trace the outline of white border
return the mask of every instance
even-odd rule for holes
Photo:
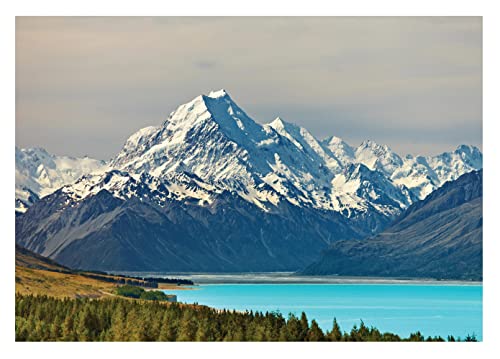
[[[496,166],[500,165],[494,140],[499,135],[495,122],[499,119],[498,88],[500,81],[498,68],[500,63],[498,38],[500,17],[494,2],[466,1],[435,1],[421,0],[412,2],[391,0],[367,1],[330,1],[327,6],[318,0],[309,0],[305,2],[258,0],[239,2],[235,0],[195,0],[173,2],[165,1],[160,2],[123,0],[114,2],[94,0],[75,2],[58,0],[10,2],[1,6],[0,33],[2,48],[0,59],[2,147],[0,152],[4,174],[0,176],[2,233],[0,255],[2,290],[0,309],[0,336],[2,357],[61,358],[113,357],[135,358],[147,355],[162,357],[226,357],[230,358],[279,357],[323,357],[328,356],[341,357],[402,357],[409,358],[436,357],[493,357],[496,337],[498,333],[499,273],[498,269],[499,241],[494,230],[497,215],[499,172]],[[12,209],[14,184],[15,78],[15,16],[37,16],[46,15],[199,15],[343,15],[367,16],[386,15],[483,16],[484,82],[483,145],[485,174],[484,221],[484,315],[483,334],[484,342],[476,344],[466,344],[358,343],[333,344],[329,343],[198,343],[194,344],[178,343],[108,343],[14,343],[14,214]]]

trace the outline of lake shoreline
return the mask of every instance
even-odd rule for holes
[[[443,280],[428,278],[405,278],[383,277],[360,277],[327,275],[329,276],[307,276],[297,275],[293,272],[226,273],[209,273],[175,272],[120,272],[118,271],[109,273],[126,275],[152,277],[166,277],[186,279],[192,280],[196,284],[201,284],[205,285],[214,284],[369,284],[422,285],[453,285],[482,286],[483,281],[447,280]]]

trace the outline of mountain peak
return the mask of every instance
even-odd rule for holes
[[[291,126],[295,128],[297,126],[288,122],[285,121],[280,117],[279,116],[271,122],[269,124],[270,128],[271,127],[279,132],[279,130],[283,130]]]
[[[475,154],[480,154],[481,152],[476,146],[463,144],[456,147],[455,153],[465,153],[470,155]]]
[[[206,96],[213,99],[223,98],[224,97],[229,97],[229,95],[225,89],[221,89],[216,91],[212,91]]]
[[[359,147],[362,148],[382,148],[387,149],[387,146],[385,145],[380,145],[374,141],[372,140],[364,140]]]
[[[345,142],[344,140],[339,137],[335,136],[331,136],[331,137],[326,138],[324,142],[325,143],[328,145],[344,144]]]

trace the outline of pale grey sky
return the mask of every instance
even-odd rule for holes
[[[454,149],[458,144],[465,143],[482,147],[482,21],[480,17],[395,17],[237,18],[43,17],[18,17],[16,21],[16,145],[23,147],[40,146],[54,153],[108,159],[117,153],[128,136],[140,128],[161,123],[175,108],[200,94],[223,88],[252,118],[261,123],[271,122],[276,116],[308,128],[319,139],[335,134],[356,146],[365,138],[388,145],[400,154],[433,154]]]

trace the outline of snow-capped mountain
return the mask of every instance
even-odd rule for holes
[[[16,150],[16,210],[23,211],[34,201],[65,185],[69,185],[84,174],[97,174],[113,170],[135,179],[155,178],[146,185],[158,186],[158,181],[169,190],[169,196],[197,201],[202,205],[209,205],[217,195],[225,191],[233,192],[265,211],[272,211],[282,200],[297,206],[338,212],[347,217],[374,211],[384,216],[395,216],[418,199],[422,199],[445,182],[458,178],[461,174],[482,168],[482,154],[476,147],[461,145],[454,152],[426,157],[409,155],[402,158],[388,147],[368,140],[355,148],[336,136],[319,141],[306,129],[277,118],[269,124],[261,125],[250,118],[232,99],[225,90],[221,90],[197,97],[173,111],[162,125],[142,128],[128,138],[120,152],[109,164],[88,158],[78,159],[53,156],[41,149]],[[80,193],[80,200],[95,193],[96,188],[107,188],[105,184],[95,184],[106,176],[85,176],[69,192]],[[119,199],[123,191],[113,186]],[[91,191],[80,191],[78,187],[95,188]]]
[[[297,205],[327,206],[323,188],[328,187],[333,174],[325,160],[333,161],[325,156],[324,151],[317,141],[306,130],[302,131],[303,136],[284,135],[281,119],[267,125],[263,126],[250,119],[241,108],[237,106],[227,93],[223,90],[206,95],[199,96],[171,113],[162,126],[142,129],[128,139],[123,149],[111,163],[112,167],[125,171],[135,173],[147,172],[156,177],[164,178],[171,172],[185,172],[194,174],[207,184],[220,191],[233,191],[266,211],[280,200],[285,199]],[[336,167],[339,172],[341,168],[337,163]]]
[[[123,148],[111,163],[111,167],[127,172],[139,174],[146,173],[165,180],[170,174],[182,172],[195,175],[208,187],[215,192],[232,191],[265,211],[271,210],[281,201],[287,201],[295,206],[337,211],[350,216],[353,208],[364,212],[375,199],[373,194],[363,191],[348,200],[339,200],[342,195],[335,186],[351,159],[356,159],[354,151],[345,143],[344,156],[319,141],[305,129],[277,118],[269,124],[261,125],[252,120],[231,98],[223,89],[206,95],[201,95],[176,109],[161,126],[141,129],[127,140]],[[395,214],[412,203],[405,186],[386,180],[383,196],[377,196],[378,203],[370,208],[385,215]],[[360,156],[369,157],[360,151]]]
[[[40,149],[16,149],[16,208],[26,212],[16,218],[16,242],[29,249],[55,259],[71,267],[107,270],[241,271],[295,270],[311,262],[331,243],[338,240],[360,239],[380,232],[398,215],[412,204],[443,184],[465,173],[482,167],[482,154],[476,147],[459,146],[455,151],[432,157],[401,157],[386,146],[365,140],[357,149],[336,136],[320,141],[304,128],[278,118],[263,126],[249,117],[223,89],[199,96],[174,110],[162,124],[141,129],[128,138],[119,153],[107,163],[95,160],[52,156]]]
[[[455,180],[463,174],[482,168],[482,154],[477,147],[466,145],[460,145],[452,152],[447,152],[434,156],[417,156],[407,155],[402,158],[385,145],[380,145],[370,140],[363,141],[359,147],[354,148],[338,137],[332,137],[322,141],[322,145],[328,148],[341,162],[345,166],[351,163],[364,165],[371,170],[382,172],[393,184],[403,186],[410,190],[417,200],[421,200],[448,181]]]
[[[400,186],[396,186],[381,172],[375,170],[371,170],[363,164],[359,163],[352,163],[347,165],[344,171],[340,174],[336,176],[332,182],[332,190],[331,199],[334,210],[338,211],[347,217],[352,217],[353,213],[366,212],[378,212],[390,217],[400,213],[400,209],[406,208],[409,204],[414,202],[417,198],[404,185]]]
[[[415,156],[408,155],[404,158],[402,166],[398,168],[392,173],[390,178],[394,183],[404,185],[411,189],[415,193],[419,199],[424,199],[432,192],[447,182],[455,180],[464,174],[477,170],[482,169],[482,154],[479,149],[473,146],[464,145],[460,145],[452,152],[447,152],[434,156]]]
[[[106,162],[97,160],[86,157],[82,158],[76,158],[64,156],[58,156],[52,155],[42,148],[21,148],[15,147],[15,157],[16,168],[15,172],[16,190],[16,212],[25,212],[30,205],[40,198],[50,194],[64,185],[71,183],[85,174],[106,171]]]
[[[366,166],[370,169],[380,171],[390,178],[392,173],[403,165],[403,160],[386,145],[380,145],[371,140],[367,140],[362,142],[355,152],[355,162],[364,164]]]
[[[355,151],[352,147],[339,137],[333,136],[325,139],[321,142],[323,147],[327,148],[341,163],[341,164],[345,166],[350,163],[356,163],[355,155]]]

